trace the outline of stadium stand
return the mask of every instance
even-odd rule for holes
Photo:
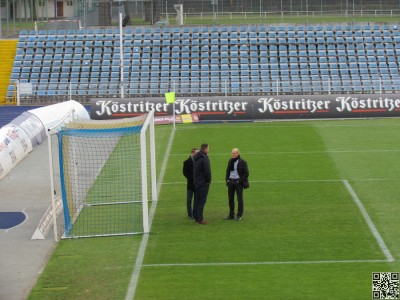
[[[126,97],[158,96],[172,89],[182,96],[212,95],[297,94],[320,93],[386,93],[399,92],[399,73],[400,33],[396,27],[385,26],[330,26],[251,26],[135,28],[125,30],[123,37],[123,56],[121,61],[119,30],[108,29],[84,30],[62,30],[55,32],[22,31],[19,38],[11,76],[11,81],[30,82],[33,87],[33,99],[37,96],[49,96],[62,100],[72,91],[76,98],[84,100],[95,97],[119,97],[121,92],[120,85],[120,72],[123,64],[124,92]]]
[[[16,56],[16,50],[17,40],[0,40],[0,104],[7,102],[14,102],[14,89],[15,89],[14,85],[8,85],[10,77],[12,77],[12,73],[16,70],[16,75],[20,69],[22,64],[21,62],[22,56]],[[17,57],[18,61],[13,67],[13,62]]]

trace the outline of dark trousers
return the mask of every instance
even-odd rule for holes
[[[238,209],[237,216],[240,217],[243,215],[244,206],[243,203],[243,185],[237,181],[230,181],[228,184],[228,190],[229,208],[230,210],[229,215],[230,217],[234,217],[235,213],[235,203],[234,198],[236,192],[238,204]]]
[[[195,220],[199,222],[204,220],[203,219],[203,213],[204,207],[206,203],[209,189],[209,185],[207,183],[207,185],[196,188],[195,192],[194,211],[193,210]]]
[[[187,189],[187,209],[188,217],[193,217],[194,205],[196,195],[195,190]],[[192,204],[192,197],[193,199],[193,207]]]

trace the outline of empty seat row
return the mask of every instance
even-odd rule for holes
[[[45,32],[21,34],[13,67],[11,79],[23,82],[30,82],[36,86],[46,86],[44,92],[58,90],[54,86],[60,85],[59,90],[65,92],[64,84],[82,85],[82,89],[91,89],[96,86],[103,91],[98,93],[109,95],[113,94],[120,84],[121,70],[123,71],[124,83],[129,84],[129,90],[133,91],[136,87],[139,95],[160,93],[167,84],[176,83],[187,93],[215,93],[240,92],[244,93],[258,91],[297,93],[320,92],[365,92],[378,77],[380,83],[380,90],[397,91],[398,85],[400,48],[398,30],[384,27],[362,28],[295,27],[285,27],[281,31],[277,27],[224,27],[201,28],[137,29],[125,31],[122,55],[120,49],[119,32],[115,30],[88,30],[57,32]],[[97,93],[92,90],[78,93],[88,95]]]

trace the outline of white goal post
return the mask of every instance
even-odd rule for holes
[[[50,205],[40,220],[38,225],[34,233],[31,238],[32,240],[39,239],[46,239],[51,227],[53,226],[54,232],[54,238],[56,242],[58,241],[57,222],[57,217],[61,214],[62,210],[62,206],[61,197],[55,192],[59,189],[56,188],[55,179],[55,167],[53,161],[53,144],[52,139],[57,133],[63,125],[74,120],[77,117],[74,109],[71,109],[55,123],[52,123],[52,127],[47,129],[47,143],[48,153],[49,169],[50,187],[51,201]]]
[[[141,130],[141,144],[146,146],[146,131],[150,129],[150,148],[151,174],[152,200],[157,202],[157,194],[156,171],[155,141],[154,118],[154,111],[151,111],[145,121]],[[141,153],[142,175],[142,196],[146,201],[143,200],[143,205],[146,206],[146,209],[143,208],[143,219],[144,233],[149,233],[148,209],[147,204],[148,200],[147,197],[148,193],[147,188],[147,168],[146,164],[147,160],[147,152],[145,147],[141,147]]]
[[[59,150],[60,174],[65,227],[64,238],[70,238],[104,236],[137,234],[149,232],[148,203],[150,196],[152,201],[157,201],[156,168],[154,117],[154,110],[146,115],[133,118],[106,120],[79,120],[68,124],[58,132]]]
[[[78,30],[83,28],[81,25],[81,20],[67,19],[59,19],[57,20],[36,21],[35,20],[34,27],[35,31],[37,32],[40,30],[69,30],[73,29],[74,30]]]
[[[176,4],[174,5],[174,9],[175,9],[177,13],[176,20],[177,25],[183,25],[183,4]]]

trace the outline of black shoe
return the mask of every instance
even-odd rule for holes
[[[225,218],[223,219],[225,220],[234,220],[234,217],[233,216],[229,216]]]
[[[236,219],[236,221],[240,221],[241,220],[241,216],[237,216]]]
[[[193,219],[195,217],[191,216],[188,216],[188,219]]]

